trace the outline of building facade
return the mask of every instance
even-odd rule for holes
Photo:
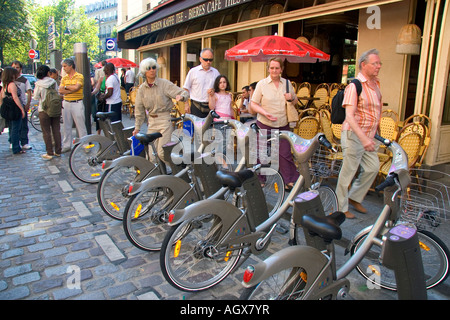
[[[331,56],[330,61],[325,63],[303,64],[285,64],[285,76],[298,83],[308,82],[315,86],[321,83],[344,83],[358,72],[356,60],[361,53],[374,47],[379,50],[383,65],[380,75],[384,108],[394,110],[402,120],[413,114],[426,114],[432,121],[430,145],[426,155],[425,163],[431,166],[450,163],[450,89],[449,85],[450,19],[449,1],[439,0],[268,0],[168,0],[119,25],[118,30],[119,48],[136,50],[135,62],[150,56],[164,62],[160,76],[182,85],[189,69],[198,64],[200,48],[211,47],[216,51],[213,66],[230,79],[233,91],[239,91],[243,86],[267,76],[265,63],[227,61],[224,57],[225,51],[240,42],[258,36],[276,34],[293,38],[305,37],[317,47]],[[402,27],[413,24],[417,25],[422,33],[417,54],[397,54],[397,43]]]
[[[96,19],[98,26],[99,47],[101,52],[104,53],[106,48],[106,44],[105,43],[107,38],[111,38],[111,34],[118,23],[118,0],[103,0],[90,4],[88,4],[85,9],[85,13],[87,17]]]

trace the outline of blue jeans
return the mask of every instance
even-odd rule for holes
[[[25,113],[25,117],[22,119],[21,120],[21,126],[19,136],[19,138],[21,146],[23,146],[29,143],[28,134],[29,130],[28,125],[28,115],[29,114]]]
[[[19,153],[22,149],[20,145],[20,135],[22,124],[22,120],[24,119],[18,119],[20,120],[10,121],[9,122],[10,143],[12,144],[12,152],[15,154]]]

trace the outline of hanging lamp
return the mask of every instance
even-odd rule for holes
[[[400,54],[415,55],[419,55],[421,47],[421,38],[422,36],[420,28],[414,24],[407,24],[401,28],[400,32],[397,39],[396,53]]]

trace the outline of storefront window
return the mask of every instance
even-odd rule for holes
[[[230,85],[233,91],[236,91],[235,84],[236,84],[235,77],[235,68],[234,70],[235,62],[233,61],[229,61],[224,59],[225,51],[234,46],[236,40],[217,37],[212,39],[212,48],[214,51],[214,66],[219,72],[227,77],[230,83]]]

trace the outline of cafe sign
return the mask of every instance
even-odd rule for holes
[[[128,32],[124,34],[125,41],[127,40],[170,27],[180,23],[186,22],[191,20],[242,4],[252,0],[209,0],[184,10],[180,11],[139,28]]]

